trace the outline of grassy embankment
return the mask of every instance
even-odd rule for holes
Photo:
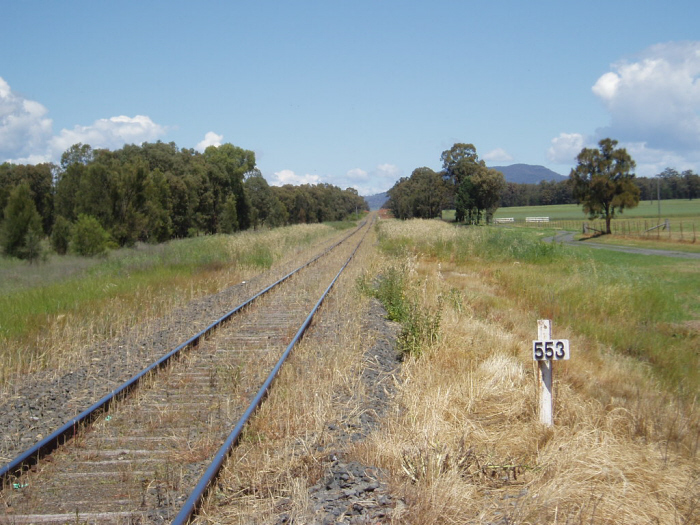
[[[404,495],[413,523],[489,522],[506,517],[513,523],[696,523],[700,516],[700,473],[697,462],[700,436],[698,335],[700,324],[700,269],[697,262],[568,248],[539,242],[539,233],[523,229],[457,228],[438,221],[381,222],[381,247],[401,281],[403,299],[424,312],[422,318],[440,319],[439,336],[426,338],[421,355],[407,360],[398,411],[379,434],[356,450],[362,459],[390,470],[397,490]],[[555,428],[547,430],[537,423],[536,378],[531,352],[538,317],[553,319],[554,337],[571,339],[572,360],[555,364]]]
[[[136,248],[118,250],[103,258],[92,259],[69,256],[51,256],[48,262],[32,265],[16,260],[0,259],[0,385],[13,376],[42,368],[59,366],[66,354],[103,339],[111,337],[137,324],[156,318],[194,298],[209,294],[253,276],[285,257],[347,226],[342,223],[330,225],[303,225],[257,232],[245,232],[229,236],[210,236],[174,241],[160,245],[140,245]]]

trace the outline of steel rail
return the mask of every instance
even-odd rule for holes
[[[282,366],[293,349],[299,342],[310,325],[314,317],[342,273],[351,262],[366,236],[368,229],[349,257],[324,292],[299,329],[271,371],[244,413],[238,421],[226,440],[217,452],[209,466],[170,525],[186,525],[200,506],[203,500],[233,447],[237,444],[244,427],[266,397],[273,382]]]
[[[253,302],[287,280],[294,275],[326,255],[360,231],[366,225],[366,220],[353,231],[315,257],[257,293],[247,300],[234,308],[199,332],[123,383],[121,385],[47,436],[0,468],[0,490],[2,490],[6,481],[10,476],[19,474],[24,468],[36,464],[39,459],[48,454],[75,435],[80,426],[92,422],[102,410],[106,410],[116,400],[125,396],[130,392],[149,374],[163,367],[172,359],[183,351],[196,346],[216,329]]]

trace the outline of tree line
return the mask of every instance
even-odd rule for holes
[[[438,172],[426,167],[417,168],[410,176],[400,179],[388,193],[389,199],[387,206],[398,219],[440,217],[443,209],[456,209],[456,220],[477,223],[483,218],[488,221],[498,207],[550,205],[582,203],[581,194],[576,192],[575,180],[571,177],[561,181],[542,181],[537,184],[528,184],[505,182],[500,173],[488,168],[479,160],[473,145],[458,143],[442,154],[443,169]],[[656,200],[658,194],[661,199],[694,199],[700,197],[700,176],[689,170],[681,172],[667,168],[655,177],[631,177],[630,182],[639,190],[639,200]]]
[[[69,250],[86,255],[102,252],[110,246],[133,246],[137,241],[154,243],[203,234],[228,233],[254,228],[339,220],[369,207],[352,187],[344,190],[328,184],[271,187],[256,167],[254,152],[229,144],[208,147],[203,153],[160,141],[140,145],[127,145],[118,150],[94,149],[85,144],[76,144],[64,152],[58,165],[48,163],[27,165],[5,163],[0,166],[0,247],[5,255],[33,260],[41,249],[41,240],[48,236],[55,251],[61,255]]]
[[[488,222],[499,205],[500,197],[506,185],[503,174],[496,170],[487,168],[483,160],[479,159],[476,149],[472,144],[456,143],[452,148],[443,152],[441,156],[443,167],[438,173],[427,167],[416,168],[410,177],[400,179],[388,192],[389,199],[388,206],[394,216],[401,219],[416,218],[431,218],[440,217],[443,209],[455,209],[457,222],[465,221],[477,224],[483,219]]]
[[[640,189],[640,201],[656,200],[658,194],[661,200],[678,199],[687,199],[692,200],[700,197],[700,175],[696,174],[691,170],[686,170],[680,173],[671,167],[653,177],[635,177],[633,183]],[[542,181],[537,184],[520,184],[507,182],[506,187],[501,195],[500,207],[521,206],[534,206],[556,204],[573,204],[577,202],[574,198],[570,179],[559,181]]]

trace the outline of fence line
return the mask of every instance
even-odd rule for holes
[[[662,221],[647,219],[628,219],[622,220],[616,219],[611,222],[611,230],[614,235],[646,239],[667,240],[695,243],[697,242],[697,227],[694,220],[682,220],[666,219]],[[601,220],[590,221],[586,220],[562,220],[534,221],[529,217],[524,219],[495,219],[493,223],[500,224],[506,223],[530,227],[541,228],[544,223],[551,228],[573,231],[583,231],[583,225],[587,224],[591,234],[591,230],[605,231],[605,222]]]

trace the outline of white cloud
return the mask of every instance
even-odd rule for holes
[[[377,166],[375,173],[378,178],[383,179],[388,179],[392,181],[392,185],[397,180],[400,178],[401,170],[396,166],[388,163],[384,163]]]
[[[394,165],[386,163],[378,166],[369,172],[360,168],[349,169],[344,176],[322,176],[309,174],[303,175],[297,175],[293,170],[285,169],[274,173],[272,177],[268,177],[268,183],[273,186],[309,184],[329,183],[341,189],[354,188],[361,195],[371,195],[384,192],[391,188],[401,175],[401,169]]]
[[[672,42],[655,45],[645,50],[632,60],[624,60],[612,65],[611,70],[602,75],[592,87],[593,93],[603,102],[611,117],[610,125],[595,130],[595,136],[587,137],[577,133],[562,133],[553,140],[547,154],[551,162],[573,166],[580,150],[585,147],[596,148],[602,138],[610,137],[618,141],[620,147],[625,147],[637,164],[636,174],[640,176],[654,176],[669,167],[682,171],[688,169],[698,171],[700,167],[700,42]]]
[[[307,174],[302,176],[294,174],[294,171],[286,169],[274,173],[274,178],[268,183],[274,186],[280,186],[288,184],[296,185],[307,184],[317,184],[322,181],[318,175]]]
[[[558,164],[575,164],[577,156],[586,145],[586,140],[583,135],[576,133],[561,133],[558,137],[552,139],[550,148],[548,150],[548,157],[551,162]]]
[[[77,125],[71,129],[63,129],[56,135],[52,132],[53,121],[46,117],[48,110],[38,102],[26,99],[12,91],[8,83],[0,77],[0,162],[7,161],[22,163],[57,162],[64,151],[77,143],[88,144],[94,148],[102,148],[117,149],[131,143],[138,144],[159,139],[166,133],[166,128],[154,122],[147,116],[138,115],[134,117],[122,116],[100,119],[88,126]]]
[[[365,171],[359,168],[355,168],[348,171],[346,175],[346,179],[350,181],[359,181],[363,182],[368,180],[369,176],[368,172]]]
[[[633,159],[635,160],[636,166],[635,172],[637,176],[648,177],[652,177],[660,173],[667,167],[671,167],[680,172],[687,170],[699,171],[700,163],[700,152],[689,152],[681,153],[667,150],[650,148],[646,143],[640,142],[632,142],[630,143],[620,143],[618,147],[624,147]]]
[[[592,88],[594,94],[605,100],[610,101],[615,97],[620,83],[620,78],[616,73],[608,72],[599,78],[595,85]]]
[[[204,139],[198,143],[195,147],[196,150],[200,152],[204,152],[208,146],[215,146],[217,147],[221,145],[223,140],[223,135],[219,135],[211,131],[206,133]]]
[[[356,189],[360,195],[372,195],[384,192],[391,188],[394,184],[401,176],[401,169],[395,165],[387,163],[378,164],[376,168],[368,172],[360,168],[355,168],[348,171],[345,176],[332,184],[344,189],[350,187]]]
[[[490,162],[506,162],[514,160],[511,155],[506,152],[503,148],[497,148],[483,155],[483,160]]]
[[[52,133],[52,120],[46,117],[48,110],[40,103],[26,99],[12,91],[8,83],[0,76],[0,162],[7,159],[36,157],[40,162],[45,160],[47,142],[50,138]]]
[[[621,61],[612,65],[612,70],[601,76],[591,89],[603,102],[611,115],[611,125],[598,131],[599,136],[609,136],[623,142],[643,142],[652,150],[672,152],[687,152],[700,149],[700,42],[672,42],[654,45],[644,51],[632,61]]]
[[[75,126],[72,130],[64,129],[56,136],[50,140],[50,146],[54,153],[60,154],[75,144],[79,143],[88,144],[94,148],[118,149],[127,144],[140,144],[144,142],[156,140],[165,134],[166,130],[163,126],[156,124],[147,116],[138,115],[134,117],[119,116],[106,119],[99,119],[89,126]]]

